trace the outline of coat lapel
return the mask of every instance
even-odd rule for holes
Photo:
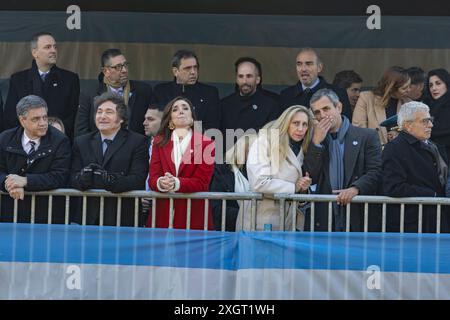
[[[168,163],[170,169],[170,173],[175,176],[176,174],[175,164],[174,163],[172,158],[173,144],[171,137],[170,138],[167,144],[161,149],[164,156],[164,160],[162,159],[161,158],[161,162],[165,162]]]
[[[97,133],[93,135],[90,144],[91,144],[91,148],[97,163],[101,164],[103,160],[102,150],[102,146],[101,137],[99,132],[97,132]]]
[[[179,170],[178,171],[178,175],[181,176],[181,174],[184,168],[187,164],[198,164],[203,162],[202,159],[203,155],[202,144],[202,135],[199,134],[194,131],[192,135],[189,147],[187,147],[182,157]],[[199,155],[201,155],[200,159]]]
[[[355,165],[358,158],[361,146],[361,142],[360,138],[354,133],[352,125],[350,126],[347,133],[345,138],[344,157],[344,173],[345,177],[344,184],[344,188],[347,188],[348,185],[352,176]]]
[[[126,141],[127,137],[127,132],[123,130],[119,130],[116,136],[113,141],[109,146],[107,149],[103,158],[102,166],[105,167],[106,165],[113,155],[117,153],[117,152]]]
[[[297,157],[296,157],[293,151],[289,148],[287,156],[287,161],[293,165],[297,170],[299,174],[299,176],[303,176],[302,171],[301,165],[303,161],[303,158],[302,153],[301,151]]]

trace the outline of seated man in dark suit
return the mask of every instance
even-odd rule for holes
[[[0,134],[0,182],[1,190],[8,192],[10,196],[1,196],[1,221],[13,222],[14,204],[13,199],[19,199],[17,222],[30,222],[32,218],[32,197],[23,195],[25,191],[42,191],[66,187],[68,182],[71,156],[70,141],[63,133],[52,127],[48,126],[46,101],[37,96],[31,95],[23,98],[18,102],[16,110],[21,126],[6,130]],[[47,223],[48,197],[44,196],[37,196],[35,202],[35,217],[34,222],[41,223]],[[53,202],[51,220],[55,223],[64,223],[64,198],[53,197]]]
[[[198,82],[199,72],[199,64],[198,59],[194,52],[186,50],[179,50],[174,55],[172,59],[172,72],[174,76],[174,81],[162,83],[155,86],[154,91],[154,103],[165,105],[170,101],[176,97],[180,96],[188,98],[193,103],[195,114],[197,121],[202,121],[202,131],[213,128],[220,129],[220,104],[218,91],[215,87]]]
[[[128,125],[128,129],[144,135],[144,128],[142,121],[152,98],[152,90],[151,86],[141,81],[129,80],[128,76],[129,70],[129,63],[126,58],[119,49],[106,49],[101,56],[101,65],[102,71],[98,77],[98,83],[96,87],[87,92],[82,92],[80,96],[80,104],[76,121],[75,135],[77,136],[95,131],[97,130],[95,123],[95,117],[94,98],[105,92],[112,92],[121,96],[124,100],[129,116]]]
[[[105,92],[94,100],[95,114],[95,122],[98,130],[78,137],[74,140],[71,176],[71,184],[74,188],[82,190],[91,189],[105,189],[114,193],[118,193],[136,190],[145,190],[145,183],[148,172],[148,146],[146,137],[126,129],[127,121],[127,111],[126,106],[122,98],[114,93]],[[113,198],[106,198],[104,202],[104,216],[100,217],[100,198],[95,198],[88,198],[86,224],[93,224],[116,225],[117,199]],[[135,224],[134,214],[135,210],[133,198],[123,198],[121,209],[121,225],[131,226]],[[75,220],[73,221],[79,223],[84,221],[80,207],[77,207]]]
[[[283,90],[280,94],[280,100],[281,112],[293,105],[302,105],[306,107],[310,107],[310,100],[313,94],[319,90],[325,88],[333,90],[337,95],[342,105],[342,115],[346,116],[351,122],[352,118],[352,111],[346,91],[329,84],[321,77],[319,75],[323,68],[323,64],[315,50],[311,48],[302,48],[299,52],[296,58],[296,68],[299,81],[294,85]]]
[[[22,97],[33,94],[42,97],[46,102],[48,106],[48,116],[52,116],[60,118],[63,122],[66,130],[66,133],[72,140],[73,136],[75,118],[78,110],[80,89],[79,78],[77,74],[60,68],[56,66],[57,58],[57,49],[55,40],[50,33],[39,33],[34,35],[31,41],[31,52],[34,59],[31,68],[11,75],[8,95],[6,101],[4,111],[4,124],[6,129],[15,127],[19,125],[16,113],[16,107],[17,103]]]

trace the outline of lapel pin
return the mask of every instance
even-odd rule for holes
[[[56,87],[57,87],[57,83],[53,83],[53,86]]]
[[[252,106],[254,110],[257,110],[258,106],[254,104]]]
[[[356,141],[354,141],[352,142],[354,146],[358,145],[358,142]]]
[[[200,98],[200,102],[203,102],[205,100],[201,99]]]

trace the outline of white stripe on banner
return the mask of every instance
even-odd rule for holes
[[[181,299],[185,300],[196,299],[220,300],[225,299],[253,300],[264,299],[282,300],[299,299],[448,299],[450,295],[450,275],[445,274],[385,272],[370,272],[335,270],[257,269],[248,269],[233,271],[214,269],[135,266],[97,265],[88,264],[76,265],[52,263],[4,263],[0,264],[0,299]]]

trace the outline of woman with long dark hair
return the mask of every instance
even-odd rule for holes
[[[174,192],[183,193],[204,192],[208,191],[214,168],[215,149],[213,141],[194,129],[194,113],[192,103],[185,97],[176,97],[168,103],[164,110],[158,135],[154,138],[150,168],[150,174],[149,185],[151,190],[156,190],[160,192]],[[204,229],[205,210],[204,200],[191,200],[191,206],[190,229]],[[187,200],[179,199],[173,202],[173,221],[171,225],[175,228],[184,229],[187,225]],[[156,204],[156,227],[165,228],[170,227],[170,205],[168,199],[157,199]],[[210,209],[208,213],[208,229],[213,230],[213,221]],[[152,226],[152,214],[150,214],[147,223],[148,228]]]
[[[432,70],[428,73],[427,86],[430,98],[429,99],[428,104],[430,108],[430,115],[434,117],[434,121],[431,136],[432,141],[437,144],[445,147],[447,155],[447,161],[450,154],[450,93],[448,89],[450,88],[450,75],[446,69],[438,69]]]

